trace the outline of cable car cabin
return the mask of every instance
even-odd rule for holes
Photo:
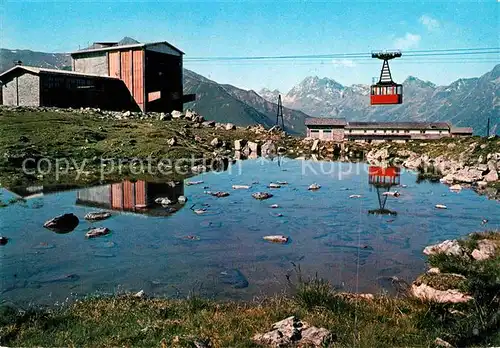
[[[376,84],[371,86],[371,95],[370,97],[371,105],[383,105],[398,104],[402,104],[403,96],[403,86],[400,84],[393,83],[391,84]]]

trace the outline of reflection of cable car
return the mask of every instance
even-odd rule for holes
[[[375,187],[377,192],[377,196],[379,205],[379,209],[368,210],[370,214],[389,215],[397,215],[397,212],[389,210],[385,208],[388,196],[390,196],[383,192],[389,191],[392,186],[400,185],[400,168],[396,167],[391,167],[369,166],[369,170],[368,175],[370,185]]]
[[[401,104],[403,99],[403,86],[392,81],[388,60],[403,56],[399,50],[394,52],[372,52],[372,58],[377,58],[383,60],[383,64],[380,76],[379,81],[371,86],[371,95],[370,97],[371,105],[382,105]]]

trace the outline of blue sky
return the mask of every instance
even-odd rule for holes
[[[6,48],[21,48],[49,52],[65,52],[72,51],[96,41],[116,41],[127,35],[143,42],[168,41],[186,53],[185,58],[217,56],[264,56],[370,52],[372,50],[398,48],[404,50],[417,50],[488,47],[500,47],[500,4],[499,0],[469,1],[437,1],[429,2],[403,1],[222,1],[98,1],[3,1],[0,15],[0,46]],[[379,75],[380,61],[373,60],[330,59],[323,60],[256,62],[185,62],[185,67],[221,83],[229,83],[246,89],[275,88],[286,91],[309,75],[332,78],[345,85],[356,83],[370,84],[372,77]],[[495,64],[491,59],[500,62],[500,55],[488,55],[490,62],[457,62],[456,58],[442,57],[434,58],[445,62],[425,63],[420,59],[406,59],[403,57],[391,63],[393,78],[400,81],[411,75],[440,84],[447,84],[461,77],[478,76],[492,69]]]

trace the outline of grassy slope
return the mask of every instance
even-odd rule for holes
[[[80,164],[83,159],[88,159],[85,169],[91,172],[88,176],[82,176],[77,184],[94,183],[97,179],[94,173],[100,164],[101,158],[129,159],[133,158],[176,159],[193,157],[198,158],[210,158],[214,149],[208,144],[215,137],[231,143],[236,139],[246,139],[253,140],[266,137],[241,129],[230,131],[201,128],[197,129],[191,128],[192,122],[181,120],[164,121],[152,120],[108,120],[85,114],[65,112],[10,112],[0,109],[0,184],[4,186],[12,186],[40,180],[46,183],[52,179],[50,176],[42,179],[25,175],[21,171],[24,158],[48,158],[54,164],[56,158],[76,159]],[[171,146],[167,143],[174,136],[178,141],[177,145]],[[73,184],[75,175],[65,178]],[[195,136],[201,137],[203,141],[196,141]]]

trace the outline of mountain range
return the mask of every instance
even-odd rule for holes
[[[227,84],[220,84],[184,68],[184,94],[197,93],[196,101],[185,105],[186,108],[192,108],[209,119],[241,125],[260,123],[269,127],[276,123],[278,94],[282,96],[285,127],[291,133],[301,133],[305,132],[304,121],[308,115],[319,117],[339,117],[354,121],[451,121],[455,126],[473,127],[476,134],[485,134],[487,118],[491,120],[491,133],[500,134],[500,63],[489,72],[477,78],[460,79],[447,86],[437,86],[431,82],[421,80],[410,75],[403,83],[404,93],[403,104],[392,106],[369,106],[369,86],[360,84],[345,86],[330,78],[307,77],[285,94],[275,90],[262,89],[258,93],[252,90],[246,90]],[[0,49],[0,72],[10,68],[16,60],[21,60],[23,64],[50,68],[69,69],[71,65],[70,54],[36,52],[28,50],[18,50]]]
[[[496,134],[500,133],[500,63],[490,71],[478,78],[459,79],[447,86],[437,86],[431,82],[422,80],[410,75],[403,83],[403,104],[391,106],[371,106],[369,102],[370,87],[366,85],[358,85],[344,86],[332,79],[315,77],[308,77],[284,95],[278,90],[263,89],[258,93],[268,100],[276,100],[277,95],[281,94],[283,103],[287,107],[300,110],[314,117],[332,117],[360,121],[450,121],[454,126],[473,127],[476,134],[485,134],[488,118],[490,118],[490,133]]]

